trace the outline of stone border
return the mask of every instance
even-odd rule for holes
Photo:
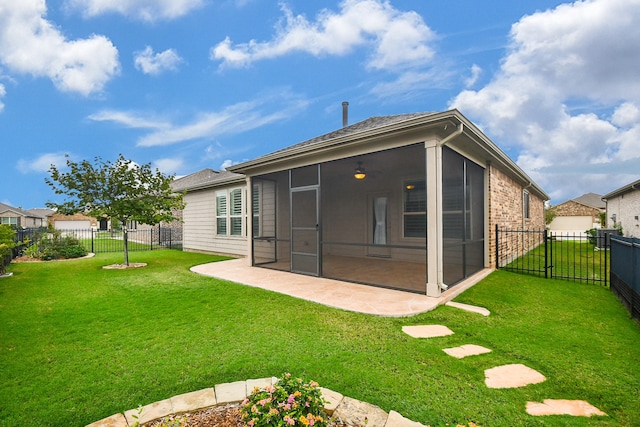
[[[274,384],[277,378],[272,378],[251,379],[229,383],[218,384],[210,388],[183,394],[113,415],[88,425],[85,427],[131,427],[136,423],[142,424],[157,420],[171,415],[200,410],[210,407],[242,402],[256,387],[265,387]],[[423,425],[406,418],[394,411],[387,413],[378,407],[365,402],[350,398],[329,389],[321,387],[322,396],[327,402],[323,410],[330,416],[335,416],[350,425],[360,425],[370,427],[419,427]]]

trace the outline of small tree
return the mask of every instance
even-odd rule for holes
[[[67,157],[68,172],[62,172],[53,164],[49,170],[51,177],[44,180],[59,195],[66,195],[67,199],[62,203],[45,203],[48,207],[66,215],[81,212],[93,217],[115,219],[122,225],[124,249],[124,264],[129,266],[128,251],[128,226],[132,220],[142,224],[153,225],[178,220],[173,211],[184,207],[182,195],[174,193],[170,186],[173,176],[166,176],[158,170],[152,170],[150,164],[139,165],[124,158],[121,153],[115,162],[104,161],[98,156],[93,164],[85,160],[78,163],[72,161]]]

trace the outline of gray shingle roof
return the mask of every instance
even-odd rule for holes
[[[359,122],[328,133],[273,152],[268,155],[271,155],[284,153],[290,150],[294,150],[302,147],[311,146],[315,144],[337,138],[356,135],[363,132],[381,128],[404,121],[435,114],[431,112],[423,112],[421,113],[415,113],[384,116],[375,116]]]
[[[23,216],[32,216],[30,213],[20,208],[18,208],[2,203],[0,203],[0,212],[12,211],[19,214]]]
[[[594,193],[588,193],[572,200],[576,202],[584,205],[600,209],[606,209],[606,203],[602,199],[602,195]]]
[[[227,171],[217,171],[207,168],[202,170],[180,178],[176,179],[172,182],[172,187],[174,191],[182,191],[203,188],[229,181],[241,180],[244,179],[244,175],[239,174]]]

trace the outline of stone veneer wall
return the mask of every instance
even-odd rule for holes
[[[599,209],[592,207],[571,200],[560,204],[552,208],[555,212],[557,216],[592,216],[592,222],[599,222],[599,215],[601,211]]]
[[[515,181],[493,165],[489,165],[488,170],[488,205],[489,233],[488,237],[488,262],[490,267],[495,266],[495,257],[496,241],[495,228],[497,223],[500,228],[514,230],[544,230],[545,226],[544,215],[544,200],[537,196],[533,191],[529,191],[529,219],[523,219],[523,194],[524,186]],[[516,253],[520,252],[521,248],[510,247],[506,249]]]

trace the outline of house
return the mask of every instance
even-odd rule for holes
[[[623,236],[640,238],[640,179],[629,184],[615,190],[607,194],[602,197],[606,204],[607,228],[615,228],[622,227]]]
[[[82,213],[78,213],[71,215],[66,215],[56,212],[49,217],[49,225],[57,230],[81,230],[98,229],[101,224],[96,218],[88,216]]]
[[[523,229],[544,228],[544,202],[550,197],[480,130],[457,110],[435,113],[419,113],[374,117],[229,168],[227,172],[201,171],[187,177],[174,188],[186,191],[183,249],[246,255],[250,265],[438,296],[442,291],[495,264],[495,227]]]
[[[557,214],[549,226],[550,231],[561,234],[580,236],[584,236],[587,229],[601,228],[602,224],[600,218],[606,209],[606,204],[602,199],[601,195],[594,193],[587,193],[577,198],[566,201],[551,208]]]
[[[7,224],[22,228],[32,228],[47,227],[47,219],[46,214],[43,214],[44,209],[40,209],[24,210],[20,208],[16,208],[6,204],[0,203],[0,224]]]
[[[184,196],[185,207],[182,212],[182,238],[184,250],[246,256],[248,252],[248,229],[246,217],[247,205],[246,176],[225,171],[219,172],[208,168],[200,171],[174,180],[172,184],[173,190],[177,192],[186,192]]]

